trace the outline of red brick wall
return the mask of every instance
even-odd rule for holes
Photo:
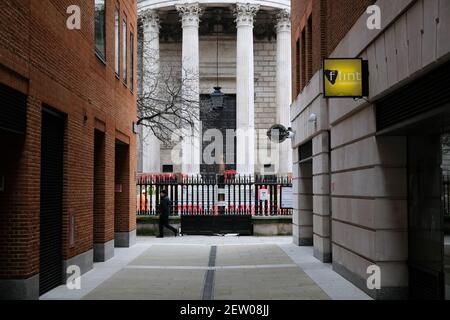
[[[130,151],[127,180],[129,198],[135,197],[135,136],[132,131],[132,122],[136,120],[136,96],[121,81],[116,79],[114,69],[114,11],[115,1],[107,1],[106,16],[106,65],[95,56],[94,37],[94,0],[2,0],[0,4],[0,82],[28,95],[28,126],[22,149],[15,150],[19,161],[17,169],[9,181],[13,181],[8,192],[0,195],[1,212],[0,219],[0,278],[26,278],[39,272],[39,197],[40,175],[40,117],[42,103],[67,114],[65,138],[63,234],[64,260],[92,249],[94,234],[94,129],[102,122],[105,133],[105,160],[103,228],[96,229],[96,241],[104,242],[114,239],[114,165],[115,143],[117,134],[127,137]],[[137,29],[137,5],[135,0],[120,0],[120,12],[127,15],[128,31]],[[71,31],[66,28],[67,7],[74,4],[81,6],[82,29]],[[75,246],[68,247],[68,211],[73,211],[75,215]],[[129,205],[127,231],[135,230],[135,208]],[[3,205],[10,194],[14,195],[13,200],[7,200],[7,210]],[[0,140],[2,149],[9,142]]]
[[[293,50],[292,55],[293,66],[292,70],[293,86],[293,99],[296,99],[311,78],[317,71],[321,69],[323,59],[330,55],[339,43],[363,13],[364,13],[368,6],[376,2],[375,0],[291,0],[292,27],[292,46]],[[310,57],[306,57],[306,64],[305,68],[299,67],[298,54],[296,51],[297,43],[301,36],[303,30],[307,31],[307,22],[309,18],[312,19],[312,50]],[[300,76],[298,73],[298,69],[306,71],[306,75]],[[311,64],[308,66],[308,58],[312,59]],[[302,58],[300,53],[300,62]]]

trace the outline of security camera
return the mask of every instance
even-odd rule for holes
[[[289,127],[288,130],[288,137],[289,139],[293,139],[295,137],[295,133],[293,131],[291,127]]]
[[[310,116],[308,121],[311,123],[317,123],[317,115],[314,113],[313,112]]]

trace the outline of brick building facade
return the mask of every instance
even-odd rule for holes
[[[65,280],[67,266],[78,265],[83,273],[91,269],[94,261],[105,261],[114,255],[114,246],[126,247],[133,244],[136,226],[135,213],[135,183],[136,141],[132,123],[136,121],[135,62],[132,58],[136,51],[137,2],[127,0],[105,1],[104,35],[106,44],[103,56],[96,55],[94,1],[81,1],[81,30],[70,30],[65,24],[71,15],[66,12],[72,1],[21,1],[5,0],[0,3],[0,146],[4,155],[0,160],[0,298],[34,299]],[[119,13],[121,46],[119,63],[127,73],[127,83],[122,72],[115,72],[115,12]]]
[[[293,99],[295,99],[311,79],[314,74],[322,68],[322,64],[323,58],[328,57],[361,15],[367,8],[367,7],[375,2],[374,0],[360,0],[356,1],[348,0],[337,0],[333,1],[323,0],[293,0],[291,5],[292,19],[292,70],[293,92]]]

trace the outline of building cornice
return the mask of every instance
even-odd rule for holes
[[[171,10],[175,9],[175,5],[183,5],[187,2],[188,3],[197,3],[204,8],[218,6],[234,6],[238,3],[243,2],[254,5],[260,5],[261,9],[265,10],[276,9],[285,9],[290,10],[290,0],[193,0],[139,0],[138,3],[138,11],[140,12],[146,9],[152,9]]]

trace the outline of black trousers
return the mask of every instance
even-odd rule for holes
[[[159,221],[159,235],[162,236],[164,235],[163,231],[164,227],[165,227],[170,230],[175,234],[177,233],[177,230],[173,227],[169,225],[169,218],[167,217],[160,216]]]

